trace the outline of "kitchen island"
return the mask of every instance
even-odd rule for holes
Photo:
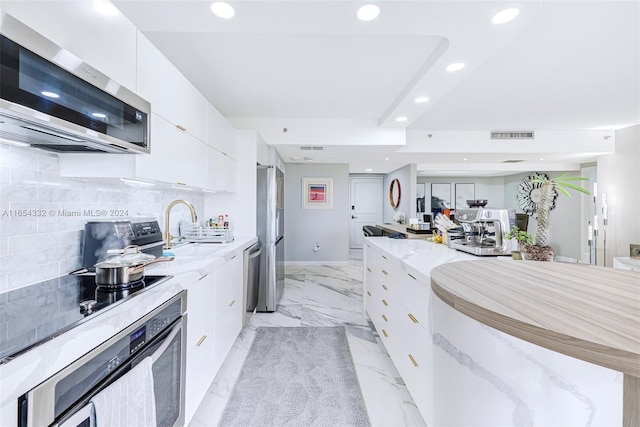
[[[639,365],[640,277],[637,273],[573,264],[514,261],[507,257],[486,259],[465,254],[426,241],[367,238],[365,249],[365,307],[427,423],[435,426],[556,425],[637,425],[637,393],[636,373]],[[630,390],[625,405],[625,419],[623,424],[623,375],[625,389]],[[513,330],[524,324],[534,324],[518,336]],[[488,316],[485,306],[501,315]],[[579,323],[569,322],[571,311]],[[456,279],[443,280],[445,274]],[[563,280],[571,285],[557,283]]]

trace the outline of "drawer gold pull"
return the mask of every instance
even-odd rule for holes
[[[382,286],[383,289],[388,291],[388,290],[387,286],[383,285]]]
[[[179,125],[175,125],[177,129],[179,129],[181,131],[185,132],[187,129],[183,126]]]
[[[388,322],[388,317],[387,319],[386,315],[383,314],[382,317],[385,322]]]
[[[388,336],[387,332],[383,329],[382,328],[382,332],[385,337],[389,337]]]
[[[415,277],[412,275],[408,273],[407,273],[409,277],[410,277],[415,280],[417,280],[416,277]]]
[[[235,300],[233,300],[227,305],[230,307],[234,305],[235,304]]]
[[[234,255],[229,259],[232,260],[236,258],[236,255]]]
[[[382,299],[382,303],[386,306],[388,306],[388,302],[387,304],[386,300]]]
[[[196,347],[198,347],[206,340],[207,336],[208,335],[203,335],[200,339],[196,344]]]
[[[368,267],[367,266],[367,271],[372,272],[372,270]]]
[[[419,366],[415,359],[414,358],[411,354],[408,354],[408,356],[412,362],[415,367],[418,367]]]
[[[386,260],[387,258],[383,255],[380,256]]]
[[[409,312],[408,317],[415,323],[419,323],[419,322],[415,316],[414,316],[410,313]]]
[[[201,280],[208,276],[208,273],[205,273],[205,274],[201,276],[198,280]]]
[[[382,270],[382,273],[386,275],[388,275],[388,272],[384,270]]]
[[[372,295],[368,290],[367,293],[369,296],[373,296]]]

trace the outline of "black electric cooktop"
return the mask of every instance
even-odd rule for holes
[[[0,294],[0,364],[6,363],[21,353],[61,334],[87,320],[91,319],[115,305],[131,298],[145,290],[170,278],[172,276],[160,276],[146,275],[143,280],[129,285],[119,290],[111,290],[98,287],[95,282],[95,274],[86,273],[79,275],[66,275]]]

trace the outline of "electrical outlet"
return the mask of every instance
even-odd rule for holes
[[[318,252],[320,250],[320,246],[319,243],[316,242],[314,245],[313,250],[314,252]]]
[[[640,259],[640,244],[630,244],[630,257]]]

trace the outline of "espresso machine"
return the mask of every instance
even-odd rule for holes
[[[511,255],[511,252],[517,250],[517,242],[514,240],[507,240],[505,237],[516,224],[516,216],[515,209],[491,208],[473,208],[469,209],[456,209],[456,218],[463,228],[465,238],[457,241],[452,245],[455,249],[480,256],[490,256]]]

